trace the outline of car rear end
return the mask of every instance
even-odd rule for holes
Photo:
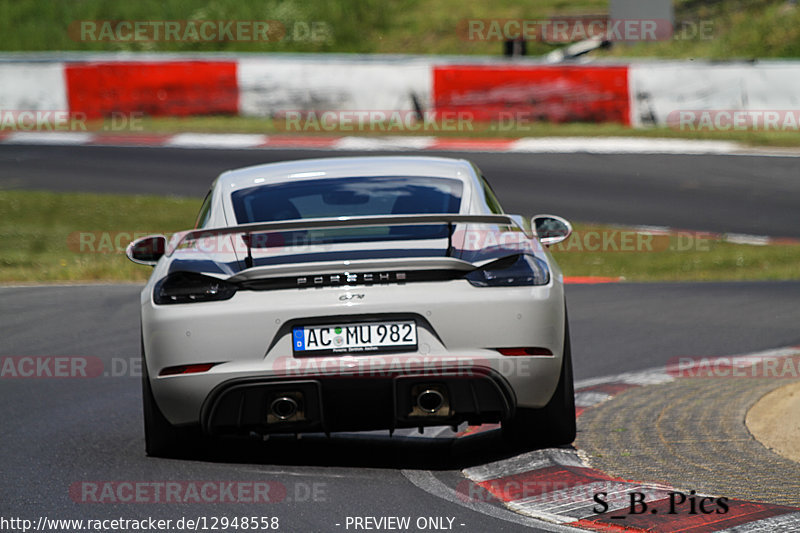
[[[517,406],[540,407],[550,400],[561,364],[564,316],[562,287],[552,280],[545,286],[499,287],[475,287],[456,270],[453,279],[412,282],[396,280],[399,270],[348,273],[385,281],[349,285],[269,290],[239,289],[229,300],[178,305],[158,305],[151,299],[143,305],[143,324],[154,394],[165,416],[174,424],[202,423],[207,432],[351,430],[501,421],[511,416]],[[287,417],[276,413],[275,399],[292,397],[298,408]],[[441,406],[425,409],[420,397],[428,389],[442,396]],[[310,270],[309,276],[330,278],[333,274],[316,274]]]
[[[172,255],[158,265],[142,296],[142,331],[146,366],[153,397],[168,423],[177,426],[200,425],[207,434],[288,433],[384,429],[509,421],[518,410],[544,407],[554,395],[563,366],[565,318],[561,273],[546,251],[511,218],[491,210],[483,199],[486,192],[471,166],[459,163],[446,181],[440,176],[408,179],[395,172],[367,180],[298,173],[289,184],[278,181],[273,186],[256,171],[236,176],[233,191],[224,203],[228,219],[236,218],[239,226],[206,230],[216,244],[210,252],[198,244],[204,238],[201,229],[173,246]],[[346,217],[314,218],[345,213],[364,216],[342,222]],[[234,178],[220,178],[219,186],[233,184]],[[516,240],[510,245],[503,239],[510,233]],[[381,195],[392,198],[387,208]]]

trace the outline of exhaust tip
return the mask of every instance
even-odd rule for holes
[[[295,399],[287,396],[281,396],[272,401],[269,408],[271,413],[280,420],[287,420],[293,417],[298,412],[298,405]]]
[[[427,413],[435,413],[441,409],[445,402],[443,395],[438,391],[434,389],[426,389],[417,396],[417,407],[421,410]]]

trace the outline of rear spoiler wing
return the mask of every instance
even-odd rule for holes
[[[407,214],[405,215],[390,215],[339,217],[289,220],[272,222],[247,224],[219,228],[199,229],[176,233],[167,248],[166,255],[171,256],[178,247],[187,242],[200,239],[237,234],[246,234],[291,231],[338,228],[439,224],[448,224],[451,230],[448,234],[448,251],[451,247],[452,225],[460,223],[491,224],[516,226],[528,236],[528,233],[513,216],[504,214],[482,215],[460,214]],[[250,239],[246,239],[248,243],[248,268],[252,266]]]

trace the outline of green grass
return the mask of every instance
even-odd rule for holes
[[[124,255],[124,248],[133,233],[160,233],[176,231],[192,227],[201,199],[146,196],[135,196],[19,191],[0,191],[0,282],[69,281],[139,281],[148,279],[150,268],[132,264]],[[83,253],[81,249],[81,233],[83,237]],[[118,235],[120,247],[115,249]]]
[[[106,0],[0,0],[0,50],[13,51],[79,50],[90,51],[156,51],[311,52],[497,55],[501,54],[501,43],[469,41],[458,31],[459,24],[469,19],[512,19],[541,20],[556,15],[604,14],[608,11],[608,0],[539,0],[535,2],[462,0],[261,0],[257,2],[242,2],[238,0],[138,0],[131,2],[110,2]],[[703,22],[710,24],[709,38],[693,37],[691,30],[684,33],[688,38],[664,42],[617,46],[596,55],[604,57],[737,58],[795,58],[800,56],[800,10],[781,0],[675,0],[676,21],[687,23],[688,28]],[[277,20],[286,28],[286,37],[276,42],[144,42],[122,43],[94,42],[71,38],[68,29],[71,22],[81,20],[117,20],[140,21],[167,20]],[[529,55],[542,55],[558,47],[531,41]],[[303,39],[304,31],[313,22],[320,28],[315,39]]]
[[[733,280],[775,280],[800,279],[800,271],[797,267],[800,256],[800,244],[777,244],[760,246],[730,243],[700,234],[683,233],[678,235],[653,237],[649,246],[636,244],[637,232],[616,227],[575,224],[575,234],[568,241],[550,248],[566,276],[586,276],[621,277],[628,281],[710,281]],[[607,245],[605,251],[588,251],[602,241],[604,234],[617,244],[616,250]],[[620,231],[629,233],[632,245],[626,251],[621,244]],[[588,239],[585,234],[594,234],[600,236]],[[647,242],[648,236],[643,234],[640,238]],[[611,236],[615,232],[618,237]]]
[[[710,38],[700,38],[654,43],[641,43],[631,46],[621,46],[608,52],[608,56],[642,56],[668,58],[707,58],[717,60],[732,59],[787,58],[795,59],[800,56],[800,9],[783,0],[676,0],[676,21],[687,21],[687,35],[692,35],[692,26],[704,21],[711,25]]]
[[[200,198],[113,195],[0,190],[0,282],[144,281],[152,269],[129,262],[124,255],[124,249],[133,234],[168,233],[192,227],[200,202]],[[800,245],[748,246],[691,237],[653,238],[648,249],[643,243],[633,251],[620,251],[627,241],[610,236],[621,229],[592,225],[576,224],[576,237],[564,244],[552,247],[555,256],[567,276],[598,276],[623,277],[628,281],[751,280],[800,279]],[[617,243],[617,250],[585,251],[599,241],[586,237],[591,232],[608,236]]]

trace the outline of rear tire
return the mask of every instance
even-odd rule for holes
[[[536,446],[557,446],[571,444],[576,438],[576,420],[570,339],[568,321],[565,314],[565,322],[564,345],[561,370],[558,384],[552,397],[544,407],[536,409],[530,408],[517,408],[514,418],[503,424],[503,435],[505,440],[513,445]]]
[[[191,443],[194,433],[191,428],[175,427],[169,422],[160,410],[153,395],[144,354],[144,347],[142,341],[142,386],[145,450],[147,455],[153,457],[175,457]]]

